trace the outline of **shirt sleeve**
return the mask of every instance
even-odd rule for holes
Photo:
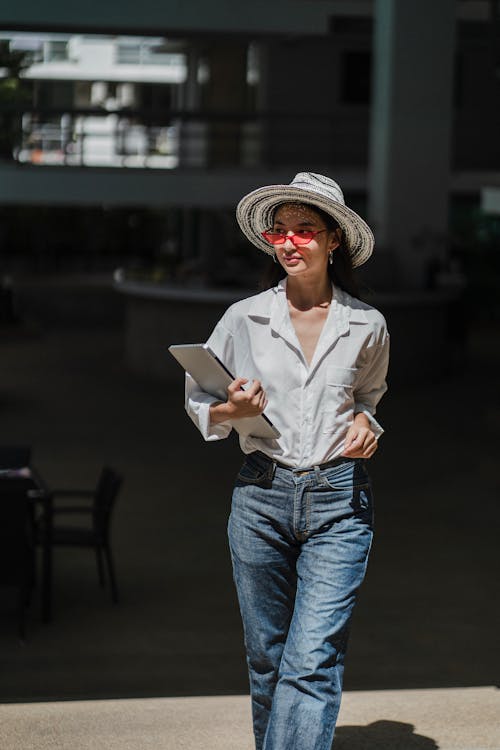
[[[227,438],[232,429],[232,423],[227,421],[216,424],[210,424],[210,405],[221,400],[202,390],[198,384],[190,375],[186,373],[185,390],[185,408],[189,416],[206,441],[212,441]],[[228,368],[232,369],[233,338],[231,332],[227,326],[227,313],[216,326],[207,342],[210,347],[214,352]]]
[[[363,368],[361,378],[357,384],[354,393],[355,402],[354,407],[354,413],[364,413],[370,422],[374,433],[377,439],[383,434],[384,430],[375,418],[377,404],[387,390],[386,378],[388,367],[390,338],[386,328],[384,328],[379,342],[370,349],[370,356]]]

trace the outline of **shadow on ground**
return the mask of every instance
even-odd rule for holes
[[[379,720],[364,726],[341,726],[337,728],[335,739],[335,750],[438,750],[439,746],[432,738],[415,733],[415,727],[411,724],[401,722],[385,720]]]

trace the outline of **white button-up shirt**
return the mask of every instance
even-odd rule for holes
[[[284,278],[276,287],[238,302],[230,307],[216,326],[207,343],[234,376],[260,380],[268,398],[265,413],[282,435],[276,439],[265,439],[249,436],[240,436],[240,444],[244,454],[258,450],[280,462],[295,468],[311,466],[329,461],[342,453],[347,431],[356,413],[364,412],[370,421],[377,438],[384,432],[374,418],[377,403],[387,389],[385,379],[388,365],[389,339],[385,321],[380,312],[338,288],[333,289],[332,301],[311,362],[307,363],[290,318]],[[186,410],[206,441],[226,438],[232,430],[231,421],[210,424],[209,406],[218,400],[200,389],[197,383],[188,375],[186,379]]]

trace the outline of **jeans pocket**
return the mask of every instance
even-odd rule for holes
[[[322,513],[329,510],[333,513],[332,518],[349,517],[354,518],[364,526],[372,527],[373,521],[373,498],[370,478],[366,469],[364,460],[358,459],[352,459],[334,467],[321,471],[320,484],[323,490],[320,494]]]
[[[250,457],[245,460],[238,473],[236,479],[236,484],[257,485],[262,487],[271,486],[272,463],[265,463],[257,459]]]
[[[370,488],[370,479],[364,461],[360,459],[351,459],[339,465],[322,471],[321,474],[321,479],[324,484],[332,490],[343,491],[349,491],[366,487]]]
[[[327,477],[323,477],[323,481],[330,489],[342,492],[348,491],[352,491],[371,490],[370,480],[361,481],[341,481],[340,482],[338,478],[330,479]]]

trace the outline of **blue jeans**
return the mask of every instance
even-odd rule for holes
[[[234,576],[243,624],[251,693],[254,732],[257,750],[330,750],[341,699],[344,661],[350,621],[358,589],[364,578],[372,538],[373,514],[370,482],[363,459],[345,459],[337,465],[321,470],[317,467],[306,472],[284,470],[259,453],[248,455],[236,479],[228,528]]]

